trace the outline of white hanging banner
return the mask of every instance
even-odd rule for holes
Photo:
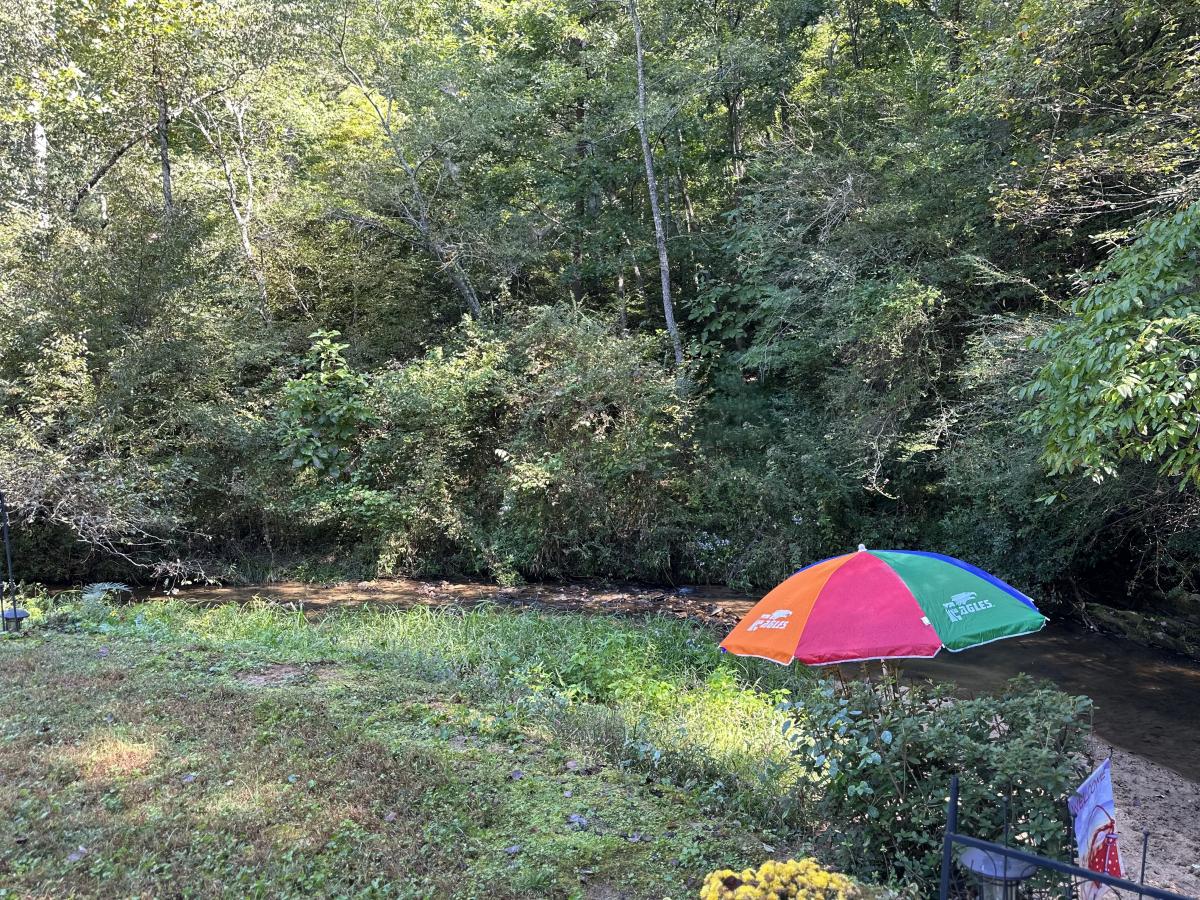
[[[1111,761],[1106,759],[1083,783],[1068,801],[1068,808],[1073,818],[1080,865],[1090,870],[1118,877],[1125,877],[1120,854],[1115,815],[1115,805],[1111,779]],[[1080,900],[1096,900],[1110,890],[1108,886],[1089,880],[1080,886]]]

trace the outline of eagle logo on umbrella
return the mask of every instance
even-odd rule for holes
[[[792,614],[791,610],[782,609],[768,614],[763,614],[754,622],[749,627],[748,631],[752,632],[761,629],[781,630],[787,627],[789,618]]]

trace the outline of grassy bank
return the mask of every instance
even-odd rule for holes
[[[805,670],[720,656],[710,634],[685,622],[529,612],[436,610],[338,612],[313,621],[274,604],[199,609],[172,602],[115,607],[70,598],[38,611],[39,627],[26,637],[0,642],[0,661],[14,688],[0,716],[0,764],[11,788],[0,794],[0,813],[12,822],[0,885],[19,894],[154,894],[183,885],[194,894],[260,895],[681,897],[694,894],[707,871],[815,850],[860,876],[919,885],[928,877],[947,772],[961,771],[968,789],[990,797],[1003,784],[1030,813],[1030,833],[1053,831],[1045,812],[1061,801],[1082,707],[1062,695],[1025,685],[1011,698],[955,704],[906,690],[902,698],[820,682]]]
[[[97,604],[57,614],[59,628],[0,643],[0,661],[11,686],[0,720],[0,762],[5,778],[0,815],[15,826],[5,835],[0,887],[18,896],[145,895],[181,890],[191,895],[540,896],[686,896],[712,868],[753,864],[766,857],[763,828],[748,827],[692,786],[621,761],[640,752],[635,725],[626,728],[621,698],[641,689],[652,706],[656,687],[694,685],[676,720],[682,726],[716,712],[702,697],[725,697],[723,710],[749,724],[776,715],[767,697],[706,688],[724,682],[684,626],[657,622],[637,648],[633,632],[599,620],[471,614],[354,615],[312,625],[277,609],[221,609],[197,613],[172,605],[145,605],[112,612]],[[729,766],[743,748],[712,745],[714,766]],[[600,663],[615,656],[629,656],[629,669],[611,672]]]

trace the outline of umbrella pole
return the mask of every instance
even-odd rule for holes
[[[840,664],[834,666],[834,670],[841,685],[843,695],[847,693],[847,688],[843,671],[842,672],[842,667]]]

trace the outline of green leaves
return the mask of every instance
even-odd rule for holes
[[[814,815],[837,831],[840,838],[833,850],[841,864],[888,882],[899,879],[930,886],[937,871],[948,781],[952,773],[961,776],[965,800],[959,813],[964,831],[987,839],[999,836],[1003,825],[1000,798],[1008,798],[1013,817],[1034,847],[1055,856],[1065,856],[1067,850],[1062,823],[1065,799],[1074,786],[1079,756],[1089,725],[1090,701],[1042,688],[1023,678],[1010,683],[1002,696],[954,701],[946,687],[930,689],[884,677],[877,682],[824,683],[787,707],[793,724],[783,732],[792,743],[794,759],[809,771],[801,789],[814,798]]]
[[[363,398],[368,385],[365,377],[351,370],[342,355],[348,345],[336,342],[338,331],[318,331],[309,336],[313,343],[307,355],[308,372],[284,385],[278,420],[281,459],[288,461],[293,469],[310,468],[326,478],[336,480],[346,475],[362,430],[371,417]]]
[[[1031,342],[1031,347],[1049,358],[1021,394],[1038,405],[1024,416],[1025,423],[1045,439],[1045,460],[1054,473],[1082,471],[1097,481],[1116,475],[1121,462],[1151,463],[1167,476],[1200,484],[1200,443],[1196,439],[1200,408],[1200,261],[1194,249],[1200,238],[1200,202],[1171,216],[1146,223],[1132,243],[1116,248],[1103,266],[1083,278],[1084,290],[1072,306],[1073,316]]]

